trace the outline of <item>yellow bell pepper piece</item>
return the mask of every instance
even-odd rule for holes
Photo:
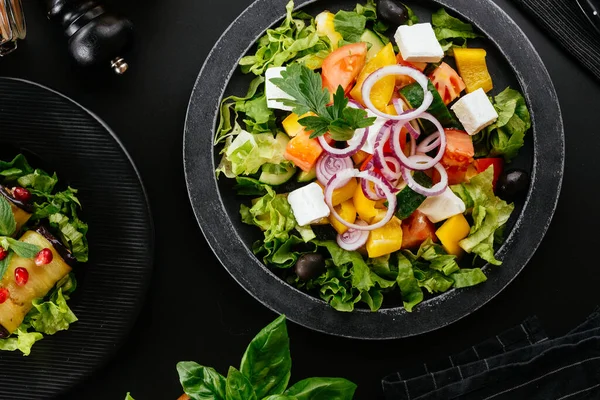
[[[365,106],[362,96],[362,86],[367,77],[377,70],[383,67],[396,64],[396,56],[394,52],[392,44],[388,43],[374,58],[367,63],[359,75],[356,84],[350,93],[351,97]],[[371,94],[371,100],[376,108],[384,113],[392,98],[395,87],[395,76],[392,75],[379,80],[372,89]]]
[[[395,107],[393,104],[389,104],[383,111],[384,112],[391,115],[397,115],[397,112]]]
[[[463,249],[459,246],[459,242],[468,236],[470,232],[470,226],[463,214],[458,214],[449,219],[436,231],[436,235],[447,253],[452,255],[459,256],[463,253]]]
[[[486,92],[488,92],[493,89],[493,83],[486,64],[486,51],[482,49],[468,48],[454,48],[454,55],[459,73],[465,84],[467,93],[471,93],[481,88]]]
[[[357,214],[356,209],[352,200],[348,200],[338,205],[335,209],[342,219],[350,223],[355,223]],[[349,228],[336,219],[332,214],[329,218],[330,223],[336,231],[341,234],[345,233]]]
[[[359,166],[371,155],[365,151],[359,150],[356,154],[352,156],[353,162],[354,160],[355,165]]]
[[[316,115],[310,112],[299,117],[296,113],[292,113],[289,115],[282,121],[282,125],[285,131],[289,137],[294,137],[304,130],[304,126],[301,125],[298,121],[303,118],[307,116]]]
[[[332,50],[336,50],[339,46],[339,42],[343,39],[342,35],[335,30],[334,18],[335,16],[332,12],[324,11],[316,16],[315,21],[316,22],[317,34],[320,36],[327,36],[330,41],[332,46]]]
[[[352,178],[346,185],[342,187],[335,190],[332,195],[332,204],[334,207],[339,205],[348,200],[352,199],[356,190],[357,186],[360,187],[357,182],[356,178]],[[324,186],[320,183],[318,183],[324,191],[325,190]]]
[[[355,192],[353,196],[353,202],[357,212],[361,219],[366,222],[370,223],[372,219],[378,215],[379,211],[376,207],[377,203],[367,198],[364,194],[362,190],[361,185],[357,185]]]
[[[367,253],[370,258],[374,258],[393,253],[401,249],[403,237],[402,224],[401,220],[394,216],[387,224],[380,228],[373,230],[370,234],[366,244]],[[386,215],[383,211],[380,215]]]

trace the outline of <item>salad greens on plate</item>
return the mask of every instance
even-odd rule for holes
[[[28,356],[34,344],[46,335],[52,335],[69,327],[77,318],[66,303],[78,285],[71,267],[77,262],[87,262],[89,250],[86,237],[88,226],[77,216],[82,204],[77,197],[77,190],[69,187],[63,190],[56,190],[59,181],[56,173],[51,175],[40,169],[34,169],[23,155],[19,154],[12,161],[0,161],[0,350],[19,351]]]
[[[515,206],[512,201],[527,190],[528,174],[508,168],[525,142],[532,121],[523,95],[513,88],[495,89],[484,49],[471,46],[469,40],[482,37],[471,25],[440,9],[423,22],[403,3],[401,15],[388,16],[374,0],[369,0],[350,10],[324,11],[314,16],[294,9],[293,1],[288,2],[286,15],[280,26],[269,29],[257,42],[256,49],[239,61],[242,72],[253,76],[245,96],[229,96],[222,101],[214,142],[222,158],[216,170],[218,179],[235,179],[234,189],[243,202],[240,208],[240,220],[263,231],[263,238],[253,243],[252,250],[261,261],[289,284],[321,298],[337,310],[351,313],[359,304],[373,311],[400,301],[408,312],[432,295],[481,284],[487,279],[483,264],[502,265],[495,255]]]

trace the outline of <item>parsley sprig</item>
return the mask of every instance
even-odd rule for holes
[[[307,132],[312,132],[310,137],[315,138],[323,135],[328,132],[335,141],[346,141],[351,139],[357,129],[367,128],[375,122],[376,118],[369,117],[365,110],[349,107],[343,88],[339,86],[333,97],[333,102],[330,106],[331,97],[329,90],[323,87],[321,75],[298,63],[294,63],[281,72],[282,78],[274,78],[270,81],[294,99],[277,99],[285,105],[292,107],[295,114],[300,115],[311,113],[316,114],[300,118],[299,123],[304,126]]]

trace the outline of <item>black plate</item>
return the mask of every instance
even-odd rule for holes
[[[245,94],[251,77],[242,75],[237,68],[238,60],[247,53],[267,28],[280,23],[288,0],[257,0],[226,31],[210,53],[198,77],[189,105],[184,138],[184,162],[190,200],[201,229],[218,258],[238,283],[262,303],[276,312],[286,314],[290,320],[315,330],[346,337],[369,339],[400,338],[419,334],[443,327],[471,313],[493,298],[514,279],[527,263],[539,245],[549,225],[558,200],[564,168],[564,137],[561,113],[553,86],[544,65],[531,43],[511,18],[490,0],[470,0],[406,1],[424,21],[430,21],[430,14],[442,6],[475,25],[488,38],[471,44],[484,46],[488,52],[488,65],[495,84],[494,95],[508,86],[521,89],[526,98],[533,118],[533,132],[528,134],[526,145],[513,165],[531,172],[532,182],[527,199],[518,204],[509,225],[509,236],[495,256],[505,263],[500,267],[486,266],[484,270],[489,278],[486,283],[466,290],[453,290],[422,303],[410,315],[401,307],[392,305],[377,312],[358,310],[352,313],[338,313],[321,300],[291,287],[270,272],[250,251],[252,242],[261,237],[257,228],[241,224],[239,213],[240,198],[235,197],[230,180],[215,181],[214,169],[220,158],[212,146],[220,101],[225,94]],[[323,10],[353,9],[357,0],[322,1],[302,0],[295,4],[314,15]]]
[[[24,357],[18,352],[0,352],[0,398],[14,400],[48,399],[64,392],[104,363],[116,352],[133,325],[143,300],[152,270],[153,250],[153,225],[145,192],[138,173],[129,156],[112,131],[95,116],[71,100],[55,92],[35,84],[20,80],[0,78],[0,148],[4,160],[20,150],[29,156],[30,163],[58,173],[60,180],[78,189],[83,208],[82,219],[89,223],[90,258],[88,263],[76,266],[75,271],[79,286],[69,303],[79,320],[67,331],[48,336],[34,346],[30,356]]]

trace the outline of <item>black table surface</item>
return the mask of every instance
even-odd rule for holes
[[[186,109],[191,89],[205,57],[221,34],[252,0],[113,0],[106,3],[134,20],[137,33],[135,46],[129,59],[131,70],[123,77],[113,76],[110,71],[96,72],[82,71],[67,58],[65,42],[59,29],[46,19],[42,2],[25,1],[29,37],[14,54],[0,60],[0,75],[28,79],[62,92],[97,114],[120,136],[143,176],[155,218],[156,238],[154,275],[144,306],[132,331],[114,358],[62,399],[121,399],[130,390],[136,399],[176,399],[181,392],[175,367],[177,361],[192,360],[226,373],[229,365],[238,365],[247,344],[257,332],[275,318],[274,314],[256,301],[230,277],[212,253],[197,225],[188,202],[182,163],[182,140]],[[536,313],[551,334],[562,334],[588,314],[599,303],[600,265],[597,260],[600,209],[598,205],[600,170],[598,117],[600,85],[508,0],[495,0],[521,26],[540,53],[551,75],[561,103],[567,139],[566,169],[560,202],[548,234],[527,268],[504,292],[478,311],[447,328],[418,337],[394,341],[370,342],[342,339],[314,332],[291,323],[289,327],[293,363],[292,382],[311,376],[339,376],[358,383],[356,399],[374,399],[381,396],[380,379],[400,367],[450,355],[518,323]]]

